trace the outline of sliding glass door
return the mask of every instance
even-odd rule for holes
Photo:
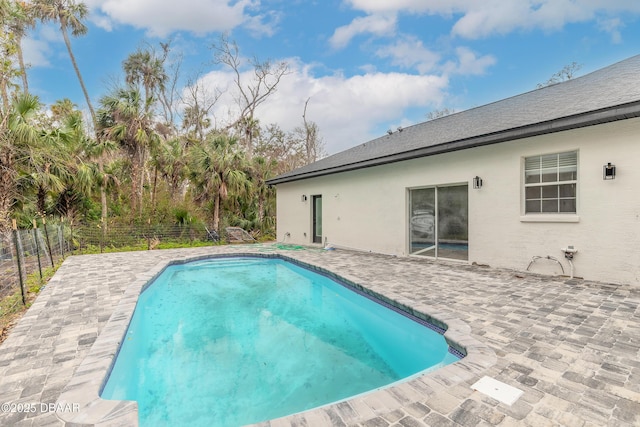
[[[464,260],[468,260],[468,185],[463,185],[409,189],[409,224],[410,254],[424,256]]]
[[[423,188],[421,189],[410,190],[409,228],[410,238],[410,253],[416,255],[435,256],[436,242],[436,188]]]

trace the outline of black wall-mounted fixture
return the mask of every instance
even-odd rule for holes
[[[482,178],[481,178],[478,176],[477,176],[473,178],[473,187],[474,189],[478,189],[482,188],[483,182]]]
[[[610,162],[603,166],[603,179],[606,180],[610,180],[615,179],[616,173],[616,166],[611,164]]]
[[[307,197],[306,195],[302,195],[301,198],[301,202],[305,202],[307,201]]]

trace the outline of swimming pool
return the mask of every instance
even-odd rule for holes
[[[140,425],[241,425],[278,417],[326,404],[387,385],[426,370],[453,362],[459,358],[450,353],[443,337],[427,327],[354,292],[329,278],[280,259],[246,258],[215,259],[170,266],[141,294],[124,341],[102,394],[102,398],[138,401]]]

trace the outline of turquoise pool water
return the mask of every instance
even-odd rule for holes
[[[101,396],[106,399],[138,401],[140,426],[186,425],[193,426],[238,426],[276,418],[333,402],[384,386],[427,369],[454,362],[459,359],[450,353],[443,337],[430,329],[351,290],[329,278],[280,259],[250,258],[221,258],[168,267],[140,296],[131,322],[110,375]]]

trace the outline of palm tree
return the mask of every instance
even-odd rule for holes
[[[159,58],[148,50],[143,50],[139,49],[128,57],[123,63],[123,68],[126,75],[125,80],[128,85],[132,87],[138,87],[142,85],[145,94],[144,103],[145,109],[144,113],[150,117],[151,115],[151,108],[156,98],[154,94],[163,90],[165,82],[168,77],[165,72],[163,59]],[[156,178],[154,178],[154,183],[152,196],[153,202],[155,208],[155,192],[156,188],[155,184]],[[140,174],[140,187],[142,188],[144,184],[144,174]],[[146,160],[144,157],[146,153],[146,149],[142,154],[141,164],[144,164]]]
[[[148,109],[152,104],[151,99],[156,90],[162,90],[168,77],[165,72],[164,67],[163,60],[157,57],[147,50],[139,50],[132,54],[123,62],[123,66],[126,76],[125,80],[127,84],[132,85],[142,84],[145,92],[145,103]]]
[[[92,193],[96,183],[101,185],[101,179],[95,164],[91,161],[95,144],[93,140],[86,134],[81,112],[73,108],[66,110],[70,106],[66,99],[56,104],[62,107],[59,111],[64,111],[59,118],[61,140],[67,153],[67,167],[69,171],[62,181],[63,187],[55,201],[55,208],[58,213],[72,221],[77,215],[78,211],[82,208],[84,201],[88,199]]]
[[[240,138],[244,143],[246,147],[247,156],[250,160],[253,156],[254,146],[254,141],[259,135],[260,131],[260,127],[259,120],[254,118],[253,116],[247,116],[249,117],[244,117],[239,120],[236,125]]]
[[[245,161],[244,155],[238,148],[237,140],[224,134],[211,134],[204,144],[193,147],[191,154],[192,156],[190,176],[199,194],[196,195],[196,200],[201,202],[212,198],[214,202],[213,213],[213,229],[219,232],[221,202],[228,198],[230,192],[239,192],[246,188],[249,182],[247,177],[243,170]]]
[[[27,30],[35,26],[35,19],[31,5],[27,3],[15,1],[8,2],[2,1],[4,12],[2,17],[6,24],[8,32],[13,36],[21,74],[24,92],[28,94],[28,84],[26,68],[22,48],[22,40],[25,35]]]
[[[72,49],[69,34],[69,28],[73,36],[79,36],[84,35],[89,31],[82,21],[88,14],[88,7],[82,2],[77,3],[73,0],[33,0],[32,5],[34,16],[44,23],[51,21],[59,22],[61,31],[70,58],[86,101],[91,116],[93,128],[95,129],[96,133],[97,146],[101,146],[100,136],[96,114],[94,109]],[[102,204],[102,221],[106,221],[107,214],[106,195],[106,180],[100,188]],[[100,173],[104,175],[104,157],[100,156],[98,162]]]
[[[40,109],[40,103],[37,97],[23,93],[18,96],[11,105],[9,110],[4,110],[2,116],[2,124],[0,136],[0,230],[8,230],[10,226],[10,221],[13,205],[19,194],[18,185],[18,178],[21,174],[25,174],[28,169],[28,161],[30,153],[33,147],[41,144],[41,134],[37,126],[36,116]]]
[[[2,138],[4,134],[11,105],[12,92],[15,87],[13,80],[19,75],[20,71],[15,68],[14,59],[16,52],[16,46],[15,39],[10,32],[10,24],[12,21],[12,2],[5,0],[0,0],[0,28],[3,30],[0,33],[0,96],[2,99],[2,110],[0,110],[2,131],[3,131]]]
[[[81,117],[77,117],[79,112],[76,108],[76,105],[68,98],[64,98],[57,101],[50,107],[53,119],[56,122],[64,123],[69,117],[73,115],[75,120],[81,120]]]
[[[186,132],[186,138],[189,143],[198,143],[206,138],[206,132],[211,126],[211,119],[207,116],[207,112],[197,106],[192,107],[188,106],[184,108],[182,129]]]
[[[90,142],[88,147],[85,147],[88,156],[93,159],[97,159],[98,171],[97,179],[100,191],[101,205],[101,221],[106,227],[108,214],[107,197],[107,190],[111,184],[118,184],[118,181],[114,174],[110,173],[106,164],[105,163],[110,152],[114,151],[117,147],[114,142],[103,138],[101,138]]]
[[[59,23],[61,32],[73,66],[88,106],[94,127],[96,124],[96,115],[79,68],[72,50],[69,34],[69,29],[74,37],[81,36],[86,34],[88,30],[86,26],[82,21],[88,16],[88,9],[85,3],[81,2],[76,3],[74,0],[34,0],[32,4],[34,11],[36,17],[40,19],[43,23],[51,21]]]
[[[273,160],[268,160],[263,157],[253,157],[251,165],[251,179],[253,183],[252,190],[257,203],[257,218],[261,228],[265,228],[265,217],[267,213],[267,207],[269,199],[275,197],[275,191],[266,184],[267,180],[275,176],[275,171],[277,167],[277,161]]]
[[[23,197],[28,197],[31,193],[35,194],[37,213],[44,215],[47,210],[47,198],[64,190],[64,181],[69,180],[71,176],[69,169],[68,154],[64,146],[64,134],[57,129],[53,129],[42,133],[40,144],[29,146],[28,156],[26,162],[26,167],[18,177],[18,183]]]
[[[115,89],[112,94],[106,96],[101,99],[102,108],[100,112],[99,124],[101,131],[105,138],[118,144],[126,151],[131,167],[131,210],[133,215],[141,213],[142,205],[142,193],[141,178],[143,171],[146,148],[156,143],[159,137],[153,129],[153,125],[146,104],[143,100],[139,90],[133,87]]]
[[[187,172],[186,145],[181,138],[172,138],[168,140],[160,142],[154,151],[152,157],[152,162],[156,169],[167,182],[171,201],[175,203],[179,201],[178,198],[179,190],[183,185],[186,178]],[[156,192],[155,187],[156,187],[154,178],[154,195]]]

